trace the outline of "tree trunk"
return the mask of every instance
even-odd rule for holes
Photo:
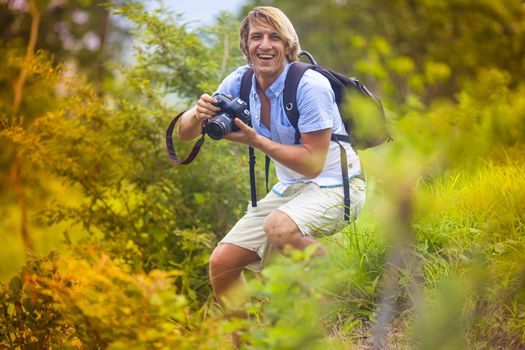
[[[12,124],[22,124],[22,119],[20,115],[21,104],[23,99],[23,88],[27,79],[33,59],[37,40],[41,14],[36,4],[35,0],[30,0],[28,4],[31,17],[31,30],[25,58],[18,78],[15,82],[13,87],[14,91],[14,97],[12,113]],[[20,231],[27,256],[33,250],[33,246],[28,227],[27,203],[23,183],[23,158],[21,154],[17,154],[11,170],[12,179],[17,198],[20,211]]]
[[[26,255],[28,255],[32,252],[33,248],[33,244],[29,233],[28,226],[28,222],[27,207],[26,198],[22,181],[23,176],[22,169],[23,161],[22,157],[18,154],[15,159],[15,161],[11,169],[11,174],[12,180],[16,194],[19,208],[20,212],[20,231],[22,238],[25,250]]]
[[[102,11],[101,16],[101,24],[99,34],[100,41],[100,45],[98,51],[98,55],[97,80],[97,92],[99,97],[103,97],[103,85],[106,73],[105,61],[106,57],[106,46],[109,33],[109,10],[105,7],[101,7],[100,11]]]
[[[28,4],[31,17],[31,31],[26,53],[26,57],[19,76],[17,80],[15,81],[14,86],[13,121],[17,121],[19,113],[23,95],[23,87],[27,78],[29,72],[29,68],[33,59],[34,53],[35,48],[38,36],[38,32],[41,14],[34,0],[30,0]]]

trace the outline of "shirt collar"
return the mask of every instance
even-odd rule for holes
[[[284,89],[285,81],[287,73],[291,64],[287,59],[284,69],[276,80],[269,86],[267,90],[271,93],[276,96],[276,97],[280,95]],[[254,96],[257,94],[255,87],[257,82],[256,83],[255,73],[252,78],[252,85],[253,89],[252,89]]]

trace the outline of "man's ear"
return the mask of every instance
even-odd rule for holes
[[[288,61],[290,62],[294,61],[292,59],[292,48],[288,46],[285,50],[285,55]]]

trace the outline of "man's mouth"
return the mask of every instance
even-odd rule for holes
[[[276,55],[266,54],[258,54],[257,57],[262,60],[269,60],[274,58],[275,56]]]

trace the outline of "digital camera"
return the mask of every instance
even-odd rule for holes
[[[205,127],[206,134],[215,140],[219,140],[225,137],[229,133],[233,131],[237,131],[240,129],[234,124],[234,119],[237,118],[241,119],[246,124],[251,125],[250,111],[249,111],[247,103],[239,98],[232,99],[223,94],[217,93],[212,96],[218,100],[217,105],[221,110],[213,117],[207,120]]]

